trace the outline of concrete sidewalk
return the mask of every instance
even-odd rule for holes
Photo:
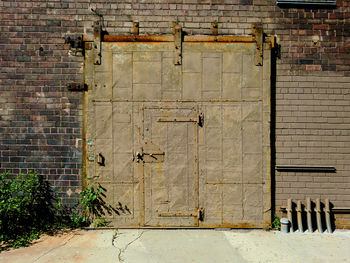
[[[161,230],[139,229],[141,230],[92,230],[88,231],[82,230],[68,233],[57,236],[44,236],[30,247],[7,251],[0,253],[0,262],[12,263],[76,262],[92,263],[104,262],[148,263],[197,262],[205,263],[220,262],[332,262],[350,262],[350,231],[336,231],[332,234],[306,233],[297,233],[285,234],[273,231],[252,230]]]

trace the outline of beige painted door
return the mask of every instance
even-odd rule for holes
[[[89,88],[85,95],[86,170],[90,184],[101,185],[105,190],[105,216],[112,226],[124,227],[265,227],[270,221],[270,49],[264,48],[263,66],[255,66],[256,43],[183,43],[182,65],[174,65],[174,43],[102,43],[102,48],[101,65],[94,65],[94,50],[87,50],[85,58],[85,80]]]
[[[142,153],[143,173],[145,185],[144,184],[145,226],[198,226],[198,163],[197,152],[198,148],[197,139],[198,114],[194,108],[186,107],[182,105],[174,105],[163,104],[156,106],[147,106],[143,108]]]

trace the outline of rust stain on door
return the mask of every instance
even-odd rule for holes
[[[183,42],[182,47],[182,65],[174,65],[174,44],[170,42],[102,42],[101,65],[94,65],[95,50],[85,50],[85,80],[89,88],[85,95],[85,109],[86,153],[85,164],[89,182],[102,185],[106,189],[105,202],[115,209],[110,212],[104,215],[114,226],[123,227],[265,227],[270,221],[270,116],[270,50],[265,48],[263,54],[263,66],[255,66],[256,43],[229,43]]]

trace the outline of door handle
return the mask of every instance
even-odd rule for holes
[[[101,154],[103,153],[99,153],[97,157],[97,163],[101,166],[105,166],[105,157]]]

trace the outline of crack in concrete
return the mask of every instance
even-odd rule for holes
[[[116,229],[112,237],[112,245],[114,248],[114,242],[117,237],[118,233],[118,229]]]
[[[76,236],[76,235],[74,232],[73,235],[62,244],[58,246],[51,249],[45,253],[41,255],[33,261],[33,263],[37,262],[39,259],[47,255],[53,251],[59,248],[61,248],[65,246],[72,238]]]
[[[118,258],[119,262],[123,262],[125,260],[122,257],[122,253],[126,253],[125,252],[130,245],[141,238],[144,233],[148,231],[144,230],[137,236],[137,237],[125,245],[123,249],[121,248],[116,247],[119,251]],[[117,239],[118,235],[117,234],[117,230],[116,232],[113,236],[112,244],[114,245],[114,241]]]

